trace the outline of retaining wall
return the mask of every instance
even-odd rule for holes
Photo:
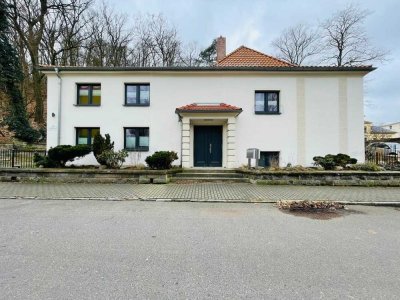
[[[180,171],[179,169],[165,170],[121,170],[99,169],[52,169],[40,168],[28,169],[4,168],[0,170],[0,181],[11,181],[34,182],[49,182],[72,183],[168,183],[171,175]]]
[[[54,169],[36,168],[32,169],[4,168],[0,168],[0,181],[44,182],[77,183],[168,183],[175,174],[181,172],[181,169],[163,170],[129,170],[91,169],[75,169],[71,168],[61,169]],[[250,179],[252,183],[272,185],[315,185],[344,186],[375,186],[400,187],[400,172],[396,171],[369,172],[361,171],[301,171],[303,172],[274,171],[237,170],[237,172]]]
[[[400,187],[400,172],[394,171],[369,172],[363,171],[306,171],[302,172],[268,171],[238,170],[238,172],[249,178],[253,183],[273,185],[318,185],[341,186],[387,186]]]

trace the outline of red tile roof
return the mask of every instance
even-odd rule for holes
[[[176,112],[228,112],[240,112],[243,110],[239,107],[223,103],[193,103],[188,105],[187,105],[176,108]]]
[[[296,65],[289,63],[279,59],[249,48],[244,46],[242,46],[232,52],[224,58],[217,62],[217,67],[295,67]]]

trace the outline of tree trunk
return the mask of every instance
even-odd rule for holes
[[[37,69],[32,70],[33,83],[33,87],[35,104],[35,110],[34,119],[37,123],[42,124],[44,123],[44,109],[42,93],[42,80],[41,75]]]

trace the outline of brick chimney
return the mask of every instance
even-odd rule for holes
[[[224,58],[225,58],[226,54],[226,38],[222,36],[221,36],[216,39],[216,44],[217,62],[218,62]]]

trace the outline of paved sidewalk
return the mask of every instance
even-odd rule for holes
[[[400,202],[400,188],[364,187],[343,187],[321,186],[268,186],[240,183],[231,184],[221,183],[179,184],[155,185],[131,184],[63,184],[41,183],[4,183],[0,184],[0,198],[26,198],[49,199],[88,199],[111,200],[135,200],[208,201],[251,202],[274,202],[278,200],[324,200],[348,202]]]

